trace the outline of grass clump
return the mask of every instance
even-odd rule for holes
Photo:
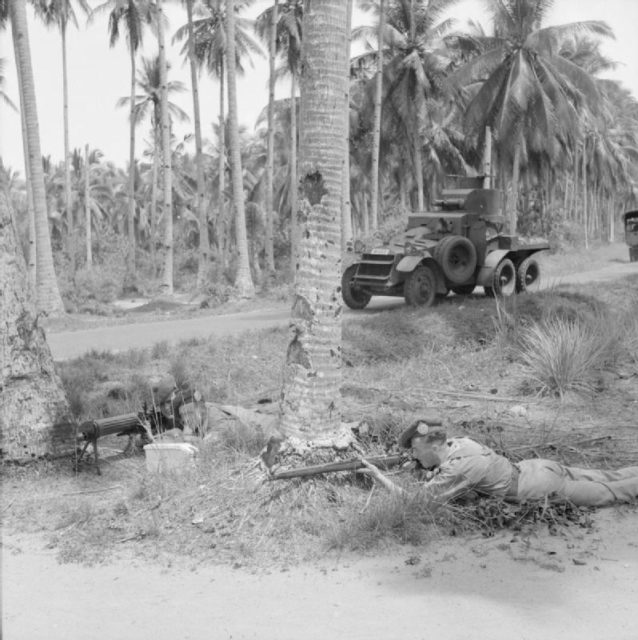
[[[601,372],[614,367],[622,353],[624,336],[619,329],[620,325],[610,320],[609,316],[596,314],[575,319],[566,318],[557,315],[535,323],[521,331],[518,350],[518,359],[523,365],[526,382],[542,394],[555,394],[563,397],[568,391],[589,392],[596,390]]]

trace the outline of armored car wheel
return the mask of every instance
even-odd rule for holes
[[[434,273],[431,268],[425,265],[419,265],[407,277],[404,284],[404,296],[407,304],[413,306],[431,306],[436,301],[436,278]]]
[[[353,264],[345,270],[342,277],[341,290],[343,300],[348,307],[354,310],[361,310],[367,306],[372,296],[358,287],[352,282],[357,269],[357,265]]]
[[[530,256],[523,260],[518,266],[516,278],[516,292],[534,292],[540,290],[541,274],[540,266],[536,260]]]
[[[465,282],[473,276],[477,265],[477,254],[475,246],[468,238],[458,235],[450,235],[442,238],[434,250],[434,258],[441,268],[448,281],[454,284],[460,284]]]
[[[485,294],[491,297],[498,296],[508,297],[516,292],[516,270],[513,263],[510,259],[506,258],[500,261],[495,269],[493,274],[491,287],[485,287]]]

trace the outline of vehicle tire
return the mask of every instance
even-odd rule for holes
[[[460,284],[465,282],[473,276],[477,265],[477,253],[474,245],[467,237],[456,235],[450,235],[443,238],[437,245],[434,250],[434,257],[441,268],[448,281],[454,284]]]
[[[433,305],[436,299],[436,277],[432,269],[425,265],[418,265],[407,277],[404,284],[404,296],[407,304],[413,306],[429,306]]]
[[[517,269],[516,280],[516,292],[535,292],[540,289],[541,277],[541,269],[536,259],[530,256],[523,260],[519,265]]]
[[[352,281],[357,269],[357,264],[353,264],[346,269],[342,276],[341,289],[342,299],[349,308],[355,310],[360,310],[365,308],[368,304],[372,296],[355,285],[353,285]]]
[[[452,291],[457,295],[463,296],[471,294],[474,290],[476,285],[474,284],[467,284],[463,285],[459,285],[452,287]]]
[[[496,295],[506,297],[516,293],[516,270],[513,263],[510,259],[506,258],[499,262],[493,273],[492,283],[492,287],[485,287],[486,295],[492,296]],[[488,289],[492,290],[488,293]]]

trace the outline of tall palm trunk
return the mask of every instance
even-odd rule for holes
[[[511,198],[508,198],[508,202],[510,222],[510,234],[516,234],[517,228],[517,213],[519,186],[520,170],[521,143],[520,135],[515,144],[512,173]]]
[[[152,181],[151,186],[150,213],[149,211],[151,244],[150,243],[151,260],[153,271],[153,278],[158,274],[157,258],[157,233],[158,219],[157,210],[158,188],[159,166],[160,162],[159,155],[159,146],[160,148],[159,138],[156,126],[154,124],[153,129],[154,140],[153,161],[151,176]]]
[[[225,130],[225,84],[224,80],[225,72],[224,56],[220,63],[219,112],[219,180],[218,203],[217,232],[222,268],[224,272],[227,267],[226,234],[226,229],[225,184],[226,151]]]
[[[64,179],[65,203],[67,226],[67,249],[69,256],[71,273],[75,273],[75,226],[74,213],[72,205],[69,137],[68,76],[67,59],[66,20],[63,19],[60,26],[62,50],[63,101],[63,120],[64,142]]]
[[[333,440],[340,429],[341,413],[340,389],[342,376],[341,363],[341,307],[339,291],[341,276],[341,255],[340,251],[342,174],[344,164],[343,135],[347,114],[344,107],[346,55],[346,4],[341,0],[314,0],[306,5],[303,18],[303,67],[301,75],[301,134],[300,155],[302,228],[299,266],[295,281],[295,292],[291,315],[291,335],[286,357],[281,406],[281,429],[284,434],[307,440]]]
[[[273,237],[273,226],[274,154],[274,136],[275,132],[274,121],[275,87],[276,34],[278,15],[278,1],[275,0],[271,14],[269,38],[269,91],[268,114],[267,150],[266,189],[265,205],[266,213],[265,247],[266,259],[266,268],[269,273],[275,272]]]
[[[28,245],[27,268],[27,281],[29,289],[29,299],[34,301],[36,296],[36,229],[32,182],[30,171],[29,156],[27,142],[27,128],[24,110],[20,110],[25,175],[26,181],[27,210],[28,216]],[[20,95],[22,95],[21,75],[18,72],[17,77]],[[15,59],[18,60],[17,41],[14,39],[14,51]]]
[[[199,223],[199,254],[197,280],[197,287],[200,291],[206,284],[207,271],[210,248],[208,232],[208,223],[205,198],[204,160],[203,156],[198,81],[194,43],[193,22],[193,0],[187,0],[186,4],[188,27],[188,50],[190,67],[193,107],[196,154],[195,158],[196,166],[196,186],[197,190],[196,203],[197,218]]]
[[[228,102],[231,166],[231,170],[233,190],[233,199],[235,210],[235,232],[238,254],[238,268],[235,283],[241,297],[253,297],[255,292],[250,270],[243,186],[243,179],[240,150],[239,133],[238,127],[236,77],[235,17],[234,0],[226,0],[227,58],[228,84]]]
[[[584,235],[585,244],[585,248],[588,249],[589,245],[588,220],[588,209],[587,176],[587,166],[586,137],[583,141],[582,166],[582,197],[583,201],[582,208],[582,220],[585,236]]]
[[[162,209],[164,220],[164,263],[162,281],[162,287],[164,294],[173,295],[173,226],[172,203],[172,176],[170,134],[170,120],[168,108],[168,91],[167,66],[162,4],[162,0],[156,0],[157,16],[157,29],[160,75],[160,96],[162,155],[162,182],[163,186]]]
[[[35,215],[37,268],[36,269],[36,303],[39,310],[50,313],[62,313],[64,309],[55,274],[48,222],[44,176],[40,143],[36,99],[29,44],[26,10],[26,3],[22,0],[9,0],[9,10],[16,53],[16,65],[21,87],[20,102],[26,123],[28,160],[29,165]]]
[[[375,81],[374,121],[373,130],[372,163],[371,188],[371,206],[370,210],[372,227],[375,231],[378,226],[379,171],[380,157],[380,139],[382,107],[383,75],[383,53],[385,22],[385,0],[380,0],[379,7],[379,21],[377,33],[378,48],[376,76]]]
[[[424,211],[425,207],[424,202],[424,189],[423,172],[421,148],[421,136],[419,133],[419,119],[416,115],[415,120],[413,155],[414,155],[414,170],[417,192],[417,206],[419,211]]]
[[[130,50],[130,66],[131,70],[130,87],[130,105],[129,128],[129,165],[128,188],[128,221],[127,225],[128,235],[128,265],[129,275],[134,277],[136,272],[136,259],[135,222],[136,205],[135,198],[135,117],[134,112],[136,89],[136,55],[135,48],[131,43]]]
[[[291,134],[289,159],[290,165],[290,182],[289,195],[291,211],[291,225],[290,229],[291,251],[291,269],[293,280],[297,269],[299,239],[298,226],[298,215],[297,211],[298,205],[297,150],[297,111],[296,107],[297,103],[296,95],[297,89],[297,76],[296,71],[293,71],[291,79],[291,104],[290,108]]]
[[[349,89],[350,81],[350,41],[352,6],[352,0],[347,0],[346,17],[346,64],[344,72],[346,77],[345,104],[345,110],[346,116],[344,124],[345,129],[344,134],[344,168],[342,176],[342,251],[345,251],[348,244],[352,244],[354,240],[351,209],[350,176],[350,130],[349,123],[350,93]]]
[[[87,269],[92,270],[92,228],[91,219],[90,196],[90,173],[89,150],[89,145],[85,144],[85,162],[84,181],[85,203],[85,215],[86,237],[86,263]]]

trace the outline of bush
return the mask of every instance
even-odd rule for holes
[[[609,317],[599,314],[573,319],[558,315],[548,318],[521,331],[518,358],[523,365],[527,380],[538,392],[556,394],[562,396],[568,391],[590,392],[596,389],[600,372],[613,367],[622,353],[623,343],[622,331],[618,329],[619,323],[611,322]]]

